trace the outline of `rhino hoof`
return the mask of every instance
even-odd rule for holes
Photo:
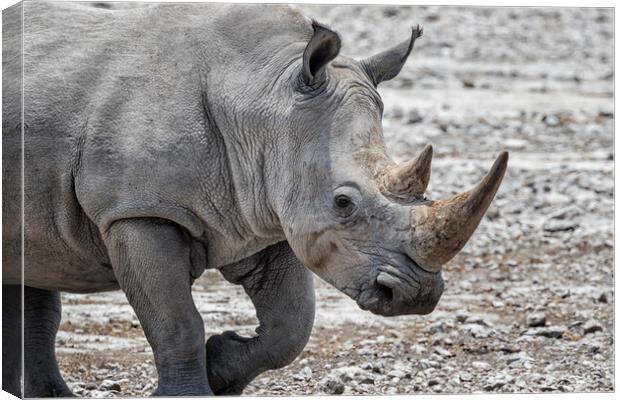
[[[245,387],[249,383],[248,376],[248,371],[243,371],[244,363],[239,364],[238,360],[244,356],[247,349],[247,345],[251,338],[247,338],[240,336],[232,331],[227,331],[221,334],[212,336],[208,339],[206,344],[207,362],[207,372],[210,386],[215,395],[240,395]]]

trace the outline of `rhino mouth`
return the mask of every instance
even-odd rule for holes
[[[371,279],[358,293],[354,298],[360,308],[382,316],[391,316],[413,314],[427,314],[434,310],[443,291],[443,279],[440,271],[434,272],[429,272],[425,270],[407,256],[402,256],[404,262],[397,263],[382,263],[373,268],[374,272]]]

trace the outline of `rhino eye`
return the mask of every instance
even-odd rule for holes
[[[355,211],[358,204],[361,204],[361,197],[358,189],[356,185],[352,186],[347,184],[339,187],[333,192],[333,210],[341,217],[350,217]]]
[[[344,209],[349,208],[353,204],[351,199],[347,196],[342,194],[341,195],[337,195],[334,200],[336,207],[340,209]]]

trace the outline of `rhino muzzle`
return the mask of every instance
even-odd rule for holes
[[[367,289],[363,291],[357,299],[358,304],[361,308],[383,316],[392,316],[412,314],[427,314],[433,311],[443,292],[444,284],[441,271],[433,272],[426,271],[406,255],[402,254],[400,263],[394,265],[386,264],[378,267],[376,277]]]

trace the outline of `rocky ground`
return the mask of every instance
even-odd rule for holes
[[[317,315],[313,334],[304,352],[291,366],[259,376],[245,392],[251,395],[336,394],[613,391],[613,334],[613,14],[611,10],[555,8],[484,8],[297,6],[342,34],[344,54],[364,58],[408,37],[410,25],[422,24],[425,30],[401,76],[380,88],[385,104],[384,129],[389,148],[398,160],[408,159],[429,142],[436,148],[429,199],[465,190],[477,181],[502,149],[510,151],[509,168],[494,204],[463,252],[445,267],[446,291],[432,315],[383,318],[360,311],[353,301],[317,279]],[[61,369],[75,393],[86,397],[149,395],[157,382],[151,352],[135,316],[121,292],[90,295],[64,295],[63,323],[57,342]],[[195,297],[209,335],[228,329],[251,335],[256,321],[249,301],[240,288],[225,283],[216,272],[207,272],[196,284]]]

